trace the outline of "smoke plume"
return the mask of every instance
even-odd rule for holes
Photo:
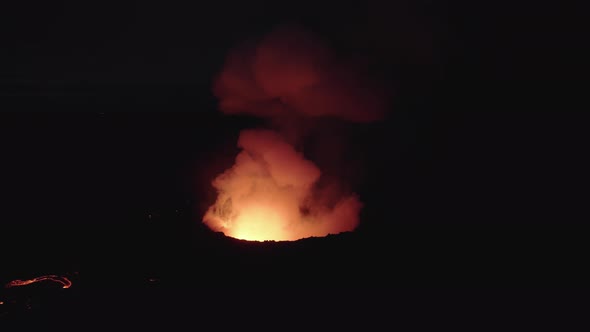
[[[314,134],[306,129],[326,123],[325,119],[336,119],[352,122],[368,122],[380,119],[385,111],[384,97],[380,90],[365,77],[361,66],[340,59],[311,34],[300,28],[285,25],[277,29],[255,43],[244,44],[229,54],[224,67],[214,83],[214,93],[218,97],[220,110],[227,114],[245,114],[267,119],[272,129],[250,129],[242,131],[238,141],[239,153],[233,166],[215,179],[212,184],[218,192],[218,198],[205,214],[204,222],[212,229],[233,237],[250,240],[293,240],[314,236],[322,236],[353,230],[357,227],[362,204],[359,197],[333,178],[320,184],[326,176],[312,161],[307,159],[301,150],[306,136]]]

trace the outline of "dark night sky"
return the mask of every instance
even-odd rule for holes
[[[257,2],[239,3],[219,1],[209,4],[198,4],[190,2],[165,4],[148,1],[123,3],[114,5],[100,4],[93,6],[72,1],[38,5],[21,2],[8,5],[4,31],[9,31],[5,45],[8,51],[3,54],[11,65],[3,73],[2,81],[10,88],[16,89],[15,83],[24,89],[46,89],[50,91],[85,90],[124,88],[127,95],[130,90],[152,87],[198,91],[195,86],[205,91],[213,74],[218,70],[228,49],[247,38],[255,37],[266,32],[276,24],[293,21],[302,23],[319,33],[346,52],[372,56],[371,62],[381,64],[380,70],[391,69],[397,63],[418,65],[444,60],[438,57],[448,32],[443,17],[439,16],[440,6],[428,3],[389,5],[373,2],[361,5],[321,4],[309,1],[291,3]],[[32,12],[31,6],[41,9]]]
[[[233,266],[214,261],[225,254],[203,252],[209,243],[197,221],[213,194],[207,185],[211,178],[233,162],[237,133],[257,120],[223,117],[218,111],[210,86],[228,51],[238,43],[265,33],[278,24],[294,21],[314,31],[340,55],[364,59],[373,75],[396,97],[387,120],[368,126],[355,133],[368,173],[358,192],[367,204],[356,244],[359,248],[356,268],[376,271],[393,261],[406,273],[378,280],[384,285],[462,284],[468,274],[475,285],[524,284],[538,276],[537,285],[553,281],[578,283],[583,279],[579,265],[586,246],[581,236],[589,230],[580,213],[586,168],[584,161],[586,127],[565,83],[574,70],[575,56],[563,56],[563,49],[580,50],[581,16],[559,21],[555,5],[514,3],[507,1],[363,1],[360,5],[311,1],[276,2],[219,0],[211,2],[135,1],[98,2],[93,4],[77,1],[14,1],[2,5],[0,24],[2,43],[0,55],[0,221],[10,257],[0,271],[1,280],[39,271],[87,271],[87,282],[105,283],[114,269],[130,280],[154,273],[173,278],[192,269],[187,262],[198,261],[198,267],[213,266],[231,274]],[[313,248],[290,258],[295,262],[305,262]],[[369,271],[359,283],[370,284],[375,280]],[[338,250],[355,252],[343,239]],[[291,275],[293,281],[308,272],[303,268]],[[333,254],[342,265],[347,258]],[[331,253],[327,243],[323,253]]]

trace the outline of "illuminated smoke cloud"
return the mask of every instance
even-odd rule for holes
[[[263,117],[281,117],[293,112],[303,116],[330,116],[356,122],[368,122],[380,119],[383,115],[385,99],[377,86],[364,78],[361,67],[339,59],[323,46],[316,38],[300,29],[293,27],[281,27],[264,38],[256,45],[245,45],[234,50],[228,57],[225,65],[214,86],[214,91],[220,100],[220,110],[228,114],[243,113]]]
[[[360,68],[340,62],[320,41],[301,29],[293,27],[280,27],[255,44],[242,46],[229,54],[225,66],[215,82],[214,91],[220,102],[221,111],[228,114],[247,114],[271,120],[276,130],[243,130],[237,144],[242,150],[236,158],[235,164],[212,182],[218,193],[217,201],[209,209],[203,219],[212,229],[233,237],[250,240],[293,240],[314,236],[321,236],[354,230],[358,225],[362,204],[356,194],[340,189],[346,187],[335,183],[319,188],[318,182],[322,176],[321,170],[294,147],[300,140],[300,124],[311,118],[334,118],[354,122],[376,121],[383,116],[384,99],[377,88],[364,79]]]

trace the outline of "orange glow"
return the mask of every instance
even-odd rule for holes
[[[6,288],[8,288],[20,286],[24,286],[28,285],[42,281],[46,281],[46,280],[54,282],[61,284],[64,289],[68,288],[73,284],[67,277],[54,275],[45,275],[47,276],[42,276],[31,279],[23,280],[18,279],[10,282],[5,285]]]
[[[236,220],[234,229],[229,231],[229,235],[236,238],[255,241],[273,240],[281,240],[285,238],[285,231],[279,226],[284,224],[281,216],[274,210],[272,208],[260,206],[252,206],[245,209]]]
[[[314,195],[314,183],[319,179],[321,174],[317,166],[297,152],[275,132],[268,130],[246,130],[241,133],[238,144],[243,150],[236,158],[236,164],[214,180],[212,185],[218,190],[219,195],[214,205],[209,208],[203,220],[211,229],[222,232],[228,236],[240,239],[258,241],[272,240],[277,241],[287,241],[316,236],[324,236],[352,230],[358,225],[358,215],[362,205],[355,195],[346,195],[339,193],[326,194],[321,199],[311,200]],[[328,197],[337,204],[329,204]]]
[[[262,241],[266,240],[285,241],[352,231],[358,226],[362,203],[345,182],[348,172],[337,173],[350,167],[345,158],[345,142],[338,134],[332,134],[333,127],[327,122],[330,118],[350,122],[365,123],[380,120],[388,109],[386,95],[366,74],[361,63],[341,59],[323,44],[320,39],[298,26],[281,26],[255,43],[246,43],[230,52],[221,71],[215,80],[213,90],[219,101],[219,109],[225,114],[245,114],[267,119],[274,130],[242,130],[237,144],[242,150],[238,155],[233,166],[214,179],[212,184],[218,193],[217,199],[204,215],[203,220],[211,229],[239,239]],[[322,163],[338,170],[321,169],[304,155],[302,149],[316,149],[315,157],[322,155]],[[331,135],[336,139],[319,144],[320,140]],[[308,140],[310,136],[315,139],[312,147]]]

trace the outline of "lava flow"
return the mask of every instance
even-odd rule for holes
[[[58,283],[62,285],[62,288],[68,288],[73,284],[68,278],[64,276],[52,275],[46,275],[30,279],[22,280],[18,279],[10,282],[5,285],[6,288],[16,287],[20,286],[24,286],[43,281],[50,281]]]
[[[203,220],[211,229],[239,239],[262,241],[267,240],[284,241],[351,231],[357,227],[362,204],[357,195],[350,190],[343,177],[333,176],[328,169],[321,169],[302,152],[307,140],[312,136],[317,142],[330,133],[329,121],[366,122],[378,120],[384,114],[383,99],[371,83],[363,79],[362,71],[337,58],[313,36],[301,29],[289,26],[277,29],[254,45],[247,45],[230,53],[222,71],[215,81],[214,92],[219,99],[221,112],[232,114],[247,114],[270,120],[271,129],[250,129],[241,131],[237,144],[241,151],[236,158],[233,166],[214,179],[213,186],[218,192],[217,199],[204,215]],[[347,160],[337,154],[332,142],[344,146],[341,136],[333,133],[333,140],[318,146],[326,150],[315,154],[331,160],[332,167],[342,169],[348,166]]]

